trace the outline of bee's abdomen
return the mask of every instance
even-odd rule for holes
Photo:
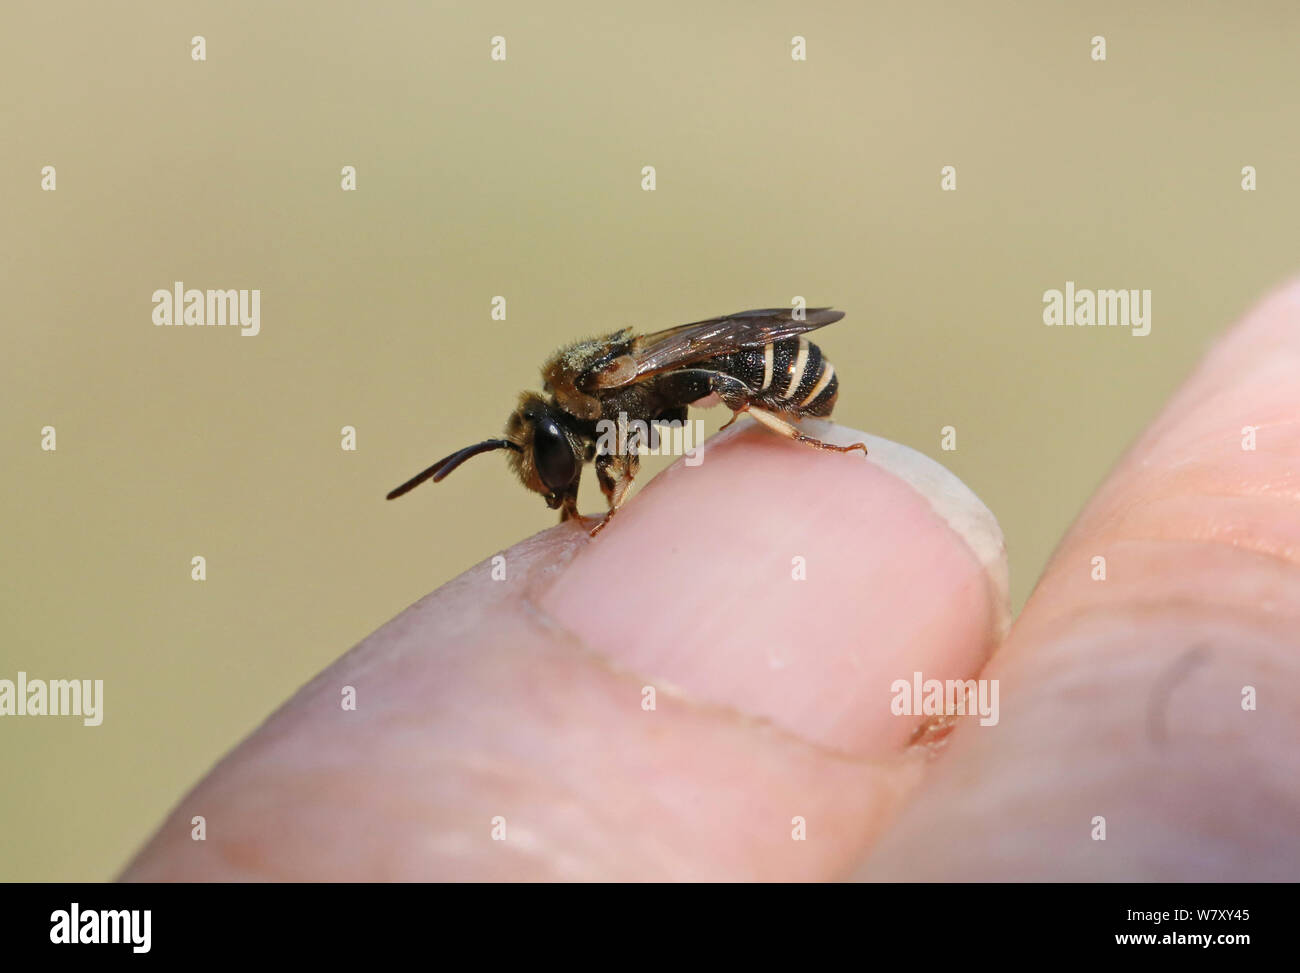
[[[755,403],[779,411],[800,416],[826,416],[831,413],[838,394],[838,380],[833,367],[815,344],[799,336],[782,339],[757,348],[745,349],[717,358],[715,367],[742,381],[753,391]]]

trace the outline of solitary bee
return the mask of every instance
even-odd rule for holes
[[[838,378],[818,347],[801,335],[840,320],[844,312],[816,307],[797,317],[790,309],[757,309],[700,321],[645,335],[635,335],[628,329],[566,346],[542,367],[544,396],[524,391],[501,439],[492,439],[466,447],[442,459],[387,494],[387,500],[399,497],[427,480],[440,481],[470,457],[493,450],[508,449],[510,465],[525,487],[542,495],[551,509],[561,509],[561,521],[577,517],[578,486],[583,465],[592,460],[609,509],[590,534],[599,532],[623,503],[639,467],[639,437],[628,422],[685,421],[689,405],[714,396],[734,413],[724,428],[745,412],[779,434],[820,449],[842,452],[868,448],[862,443],[839,447],[802,434],[789,420],[830,415],[838,395]],[[625,452],[609,450],[597,427],[602,421],[620,423],[620,441],[629,444]]]

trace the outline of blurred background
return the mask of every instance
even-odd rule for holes
[[[914,446],[953,468],[999,516],[1007,537],[1016,610],[1079,506],[1213,338],[1264,292],[1297,270],[1299,7],[1292,3],[658,2],[650,5],[253,2],[99,4],[8,0],[0,10],[2,335],[0,433],[7,477],[0,507],[0,677],[104,679],[105,722],[93,730],[74,718],[0,718],[0,880],[95,880],[113,877],[186,789],[297,687],[402,608],[476,562],[553,522],[553,514],[509,477],[503,457],[481,458],[442,484],[386,505],[384,492],[454,448],[498,433],[517,396],[557,344],[627,325],[647,330],[800,297],[849,312],[817,337],[842,376],[839,421]],[[179,280],[188,287],[261,289],[261,333],[153,326],[151,295]],[[1077,286],[1152,290],[1152,332],[1044,327],[1043,291]],[[957,191],[940,191],[941,167],[955,166]],[[57,427],[57,452],[39,448],[45,425]],[[193,556],[207,558],[207,581],[190,580]],[[45,165],[57,167],[57,191],[40,190]],[[1241,189],[1245,165],[1257,168],[1258,191]],[[794,36],[806,37],[807,61],[790,59]],[[206,38],[206,61],[191,60],[192,36]],[[957,450],[939,448],[946,425],[956,427]],[[506,38],[506,61],[489,57],[495,35]],[[339,448],[347,425],[357,428],[357,450]],[[1107,60],[1092,60],[1093,36],[1105,36]],[[356,167],[356,192],[339,188],[347,165]],[[656,191],[640,188],[645,165],[656,167]],[[490,317],[496,295],[507,298],[506,321]],[[603,506],[590,476],[583,508]],[[711,432],[727,415],[702,413]]]

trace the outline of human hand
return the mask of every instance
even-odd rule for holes
[[[506,580],[494,581],[489,560],[396,617],[307,685],[195,787],[123,875],[130,880],[776,879],[971,880],[1294,880],[1299,877],[1300,723],[1300,283],[1272,295],[1220,343],[1111,474],[1065,537],[1005,643],[997,645],[1007,614],[1004,558],[996,522],[964,486],[919,453],[867,436],[870,458],[810,451],[744,423],[709,442],[701,466],[676,466],[650,483],[594,542],[574,522],[547,530],[505,552]],[[891,713],[892,683],[920,671],[925,678],[998,680],[999,722],[959,716],[949,736],[927,731],[927,717]],[[192,815],[208,819],[208,841],[190,840]],[[819,425],[817,434],[848,443],[860,434]],[[357,710],[340,709],[341,687],[357,687]],[[1094,580],[1093,557],[1106,558],[1107,580]],[[1258,709],[1243,708],[1243,687],[1255,687]],[[1245,426],[1254,427],[1257,449],[1242,449]],[[1106,841],[1094,840],[1096,816],[1106,818]]]

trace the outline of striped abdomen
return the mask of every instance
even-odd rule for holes
[[[838,381],[833,366],[823,356],[818,346],[801,336],[778,340],[757,348],[742,349],[710,360],[708,365],[743,381],[752,391],[754,404],[797,416],[829,416],[834,406],[838,392]]]

